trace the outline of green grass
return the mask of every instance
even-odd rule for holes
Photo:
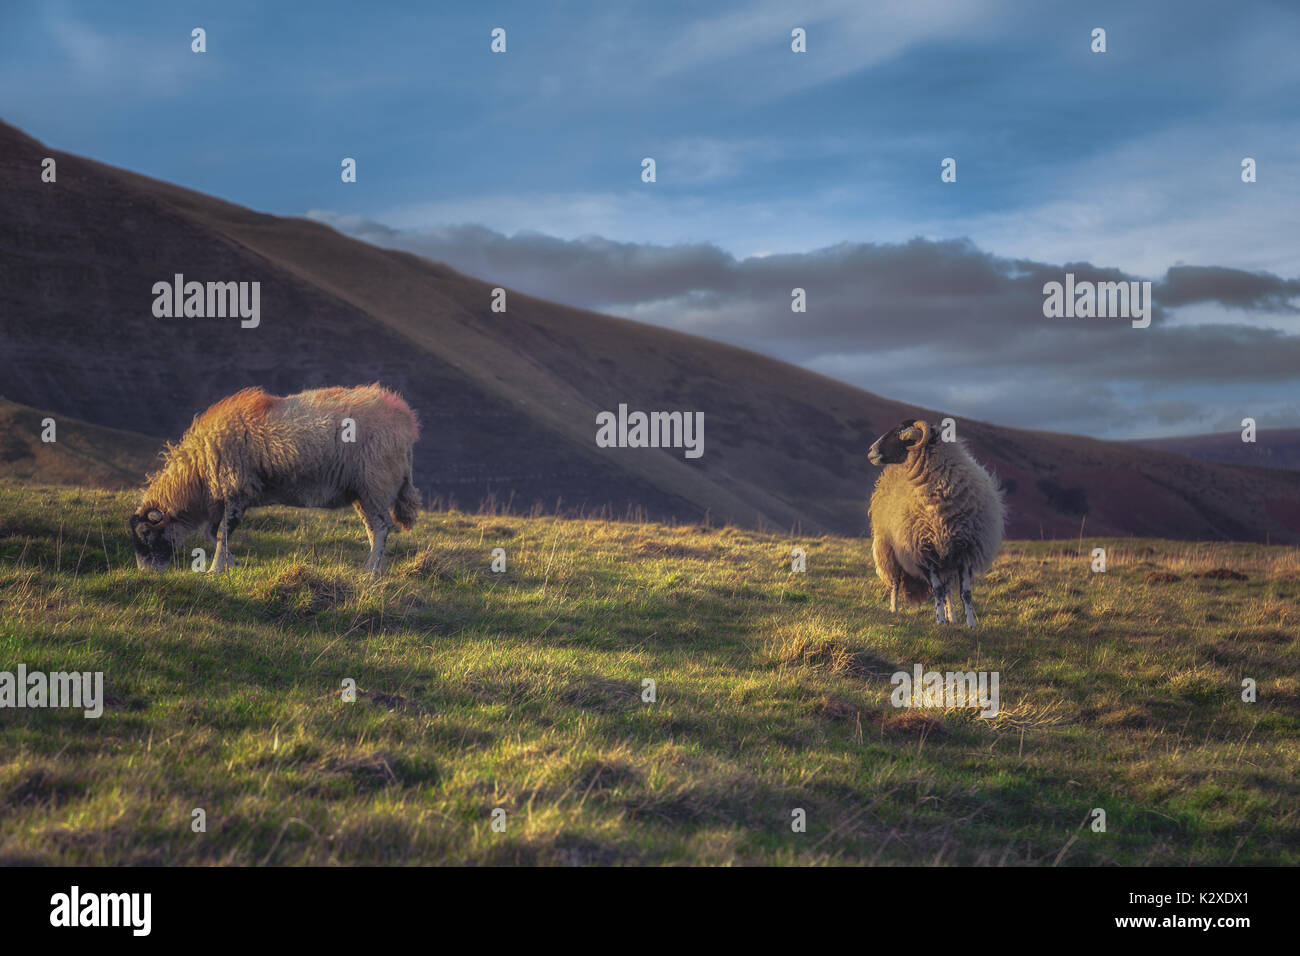
[[[392,538],[389,575],[374,583],[359,572],[367,547],[354,514],[269,509],[252,513],[234,543],[242,565],[226,575],[137,573],[124,528],[134,495],[0,483],[0,669],[103,670],[109,703],[98,721],[67,710],[0,710],[0,862],[84,864],[576,863],[669,864],[1194,864],[1300,863],[1300,556],[1294,548],[1085,539],[1081,542],[1012,542],[976,592],[980,629],[934,625],[928,608],[889,615],[864,540],[790,537],[737,530],[451,513],[423,514],[416,531]],[[894,709],[889,675],[918,663],[937,670],[998,670],[1003,711],[984,720],[967,710]],[[1191,576],[1220,566],[1246,573],[1245,582]],[[790,548],[807,548],[808,573],[790,573]],[[1088,552],[1107,547],[1109,571],[1092,574]],[[1240,701],[1242,677],[1258,680],[1259,702]],[[489,571],[492,548],[507,550],[507,573]],[[792,809],[807,811],[807,833],[791,832]],[[339,699],[345,677],[362,692],[354,704]],[[191,832],[192,809],[206,810],[207,832]],[[1089,828],[1089,812],[1106,810],[1106,833]],[[656,681],[657,703],[642,702],[642,679]],[[505,833],[490,828],[494,808],[507,811]]]

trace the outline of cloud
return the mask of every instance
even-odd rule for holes
[[[92,84],[97,91],[130,92],[133,96],[170,97],[178,95],[191,74],[192,55],[188,33],[180,34],[169,44],[161,44],[130,34],[96,29],[82,21],[63,14],[50,14],[45,21],[45,28],[51,37],[71,78],[80,83]]]
[[[656,160],[657,172],[671,176],[672,183],[687,186],[707,185],[730,179],[745,171],[752,171],[757,164],[770,161],[780,153],[773,143],[757,139],[724,139],[707,136],[689,136],[672,140],[662,149],[650,151]]]
[[[1173,267],[1153,285],[1154,311],[1151,328],[1135,329],[1124,319],[1044,319],[1042,285],[1072,271],[1079,281],[1137,281],[1140,277],[1086,263],[1055,264],[994,256],[967,240],[842,243],[809,252],[738,258],[710,243],[663,245],[616,241],[595,236],[566,240],[534,231],[508,235],[477,225],[450,226],[416,232],[318,211],[310,215],[369,242],[414,252],[473,275],[539,296],[725,341],[793,362],[890,397],[1013,425],[1113,435],[1169,434],[1232,418],[1235,407],[1273,425],[1300,423],[1300,401],[1286,400],[1300,376],[1300,338],[1285,320],[1269,326],[1268,315],[1289,316],[1300,281],[1218,267]],[[1192,306],[1220,309],[1219,321],[1184,325],[1170,321],[1172,310]],[[1255,324],[1236,323],[1224,308],[1255,310]],[[806,291],[807,312],[791,312],[793,288]]]
[[[1241,270],[1218,267],[1195,267],[1177,266],[1169,269],[1160,291],[1161,300],[1169,307],[1207,301],[1213,301],[1228,307],[1254,310],[1296,312],[1300,310],[1294,300],[1300,297],[1300,280],[1285,280],[1267,273],[1252,273]]]
[[[672,40],[653,72],[657,78],[715,70],[718,64],[760,56],[764,53],[789,55],[792,28],[806,29],[808,50],[796,69],[749,72],[734,78],[744,81],[734,89],[748,89],[752,98],[759,90],[769,96],[784,95],[891,61],[916,45],[962,35],[969,38],[1004,6],[1003,0],[882,0],[865,5],[858,0],[812,0],[794,7],[780,0],[765,0],[689,23]]]

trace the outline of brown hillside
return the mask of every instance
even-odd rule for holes
[[[126,489],[140,486],[144,475],[158,466],[161,443],[156,439],[130,432],[93,425],[66,416],[40,411],[0,399],[0,476],[41,483],[80,484],[111,489]],[[54,418],[53,442],[42,441],[43,420]]]
[[[239,387],[256,384],[280,393],[329,384],[382,382],[403,392],[425,422],[415,468],[424,495],[474,505],[489,494],[520,507],[644,508],[651,516],[714,520],[854,534],[866,530],[865,503],[877,473],[864,457],[876,435],[917,410],[743,349],[510,293],[506,314],[490,312],[491,286],[438,264],[352,240],[316,222],[265,215],[191,191],[46,148],[16,129],[0,126],[0,392],[11,401],[158,438],[179,436],[195,412]],[[1086,514],[1086,533],[1300,542],[1300,474],[1198,462],[1137,446],[1004,428],[959,418],[959,429],[978,457],[1007,481],[1013,536],[1075,536]],[[595,415],[623,403],[634,409],[704,411],[705,456],[686,461],[680,451],[595,448]],[[157,319],[152,314],[152,285],[179,273],[198,281],[261,281],[261,326],[242,330],[237,319]],[[38,163],[47,154],[58,158],[58,184],[41,184]]]

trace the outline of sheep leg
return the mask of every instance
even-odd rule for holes
[[[903,582],[903,571],[899,565],[890,545],[883,536],[877,535],[873,537],[872,546],[873,557],[879,578],[886,584],[890,594],[890,607],[891,613],[896,613],[898,608],[898,598]]]
[[[360,500],[355,500],[353,504],[354,509],[363,522],[367,536],[369,546],[373,552],[374,542],[374,531],[365,509]]]
[[[387,535],[391,527],[391,521],[386,510],[379,507],[372,502],[364,503],[360,501],[353,504],[363,520],[371,547],[370,553],[362,569],[376,576],[382,573],[384,561]]]
[[[236,563],[230,553],[230,538],[238,526],[245,509],[245,504],[241,499],[233,497],[226,502],[222,512],[222,517],[216,532],[216,548],[212,564],[208,567],[209,573],[225,571]]]
[[[947,623],[955,624],[957,621],[957,616],[958,594],[956,588],[958,579],[954,576],[947,579],[945,586],[947,593],[945,604],[946,619]]]
[[[215,556],[215,547],[218,543],[218,532],[220,525],[220,519],[203,528],[204,537],[214,546],[214,558]],[[228,567],[238,567],[240,562],[228,549],[224,557]]]
[[[933,594],[935,605],[936,623],[945,624],[945,614],[948,591],[947,582],[942,576],[934,572],[929,572],[928,576]]]
[[[961,599],[965,614],[965,622],[968,627],[976,627],[976,621],[973,609],[972,590],[972,575],[969,567],[962,567],[960,574],[960,589]]]

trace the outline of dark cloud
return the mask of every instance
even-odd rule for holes
[[[415,252],[481,278],[545,298],[626,316],[736,344],[808,366],[881,394],[1009,424],[1109,435],[1138,429],[1129,389],[1182,390],[1178,396],[1152,394],[1141,419],[1158,432],[1192,428],[1210,413],[1184,393],[1194,388],[1223,415],[1215,389],[1232,386],[1234,402],[1248,401],[1256,408],[1295,407],[1300,370],[1300,335],[1238,322],[1228,313],[1221,324],[1171,324],[1168,309],[1203,303],[1267,313],[1294,313],[1289,298],[1300,294],[1300,281],[1218,267],[1175,267],[1154,284],[1152,326],[1137,330],[1125,319],[1051,319],[1043,317],[1043,284],[1073,272],[1077,281],[1128,281],[1140,278],[1086,263],[1051,264],[995,257],[966,240],[914,240],[900,244],[845,243],[805,253],[738,259],[711,244],[647,245],[590,237],[568,240],[530,232],[507,236],[477,225],[453,226],[414,234],[317,214],[358,238]],[[806,289],[807,312],[791,312],[791,291]]]
[[[1293,300],[1300,296],[1300,280],[1286,280],[1267,273],[1254,273],[1222,267],[1199,267],[1177,266],[1169,269],[1159,291],[1162,302],[1171,307],[1199,302],[1212,301],[1228,307],[1278,312],[1300,312]]]

